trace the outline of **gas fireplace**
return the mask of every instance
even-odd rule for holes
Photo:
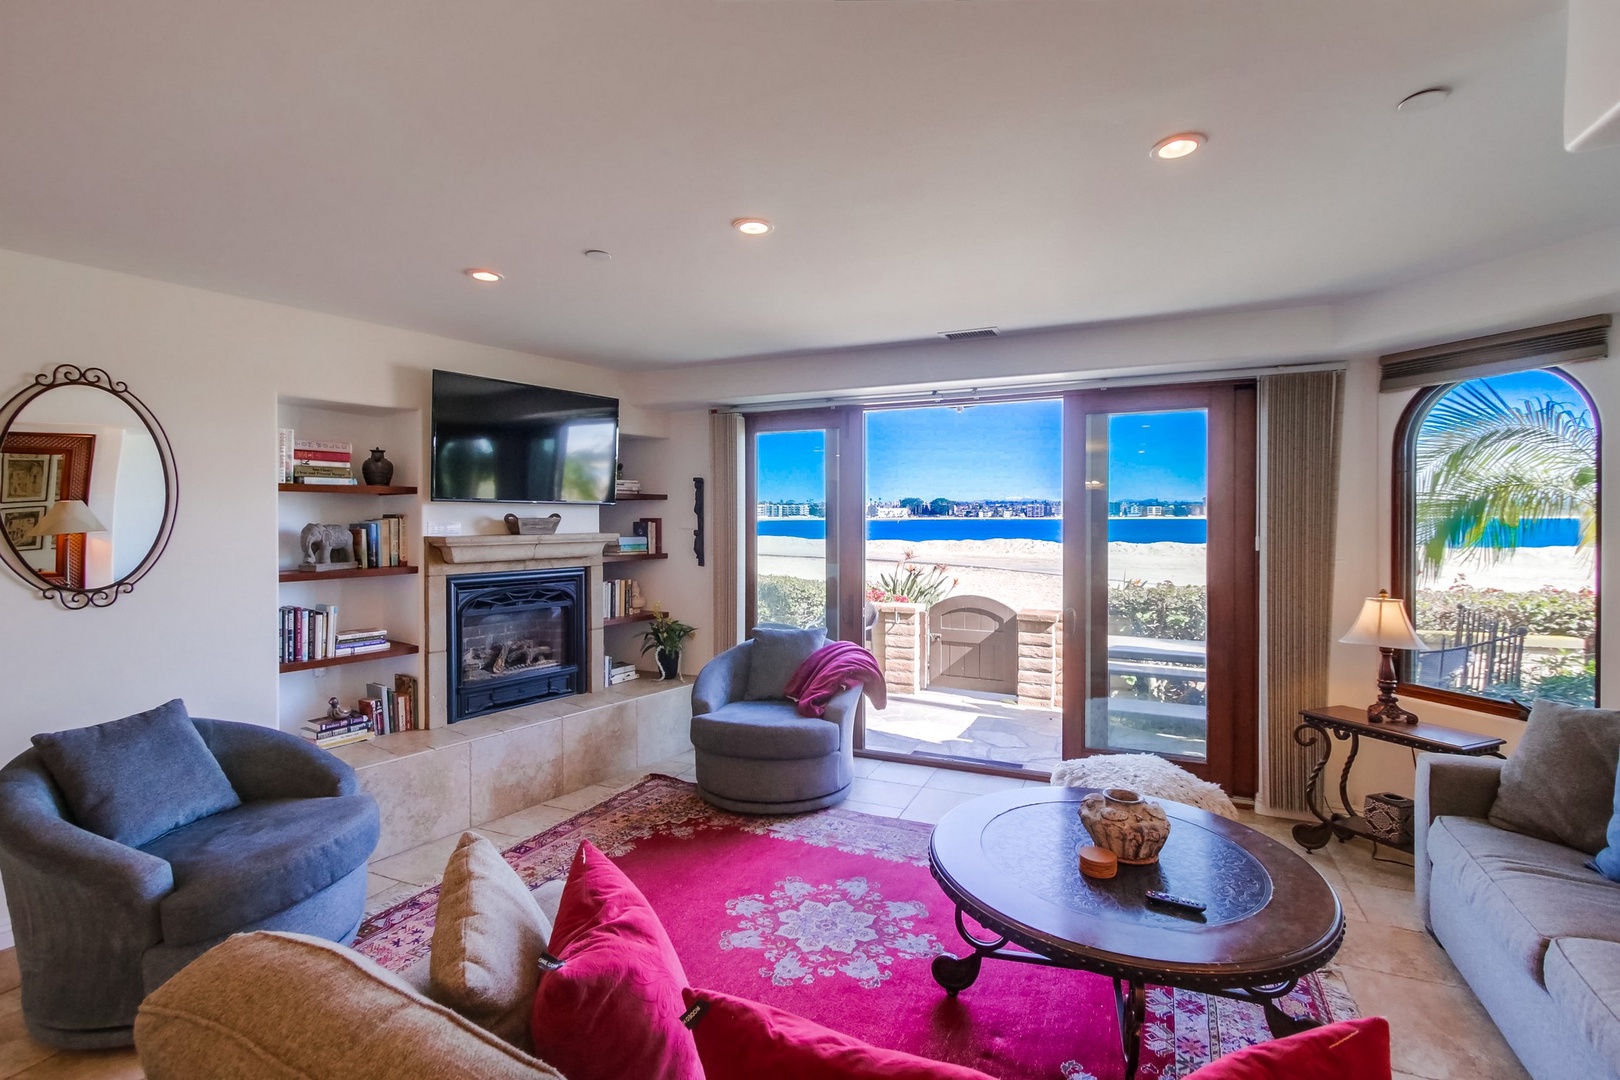
[[[584,599],[586,576],[584,567],[468,575],[447,578],[447,720],[453,722],[538,701],[580,693],[588,689]]]

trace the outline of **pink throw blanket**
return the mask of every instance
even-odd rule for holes
[[[822,718],[831,699],[839,693],[857,684],[863,685],[867,695],[878,709],[886,708],[886,690],[883,675],[870,652],[854,642],[836,641],[827,644],[810,655],[797,669],[786,685],[784,696],[796,702],[800,715]]]

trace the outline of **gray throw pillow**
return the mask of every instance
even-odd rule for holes
[[[33,736],[32,743],[63,796],[75,822],[84,829],[130,847],[139,847],[178,827],[240,805],[241,800],[190,719],[182,700],[176,699],[148,711],[95,726]]]
[[[1617,762],[1620,758],[1620,712],[1578,707],[1544,699],[1534,702],[1523,738],[1502,769],[1498,796],[1488,815],[1491,825],[1551,841],[1594,855],[1606,846],[1606,829],[1614,811]]]
[[[787,682],[806,658],[826,644],[826,629],[818,627],[806,629],[763,627],[755,627],[752,634],[753,643],[749,650],[749,666],[745,700],[769,700],[782,698]]]

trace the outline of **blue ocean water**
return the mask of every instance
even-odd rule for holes
[[[1054,518],[941,518],[867,519],[867,540],[893,539],[914,541],[946,540],[1023,539],[1060,542],[1062,519]],[[1199,544],[1207,542],[1207,520],[1200,518],[1110,518],[1107,535],[1111,542],[1148,543],[1161,541]],[[1579,540],[1579,522],[1574,519],[1545,519],[1525,522],[1515,530],[1495,523],[1487,536],[1488,543],[1519,533],[1518,547],[1574,546]],[[821,519],[759,519],[757,535],[825,539],[825,522]]]

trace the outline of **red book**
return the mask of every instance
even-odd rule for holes
[[[352,453],[318,450],[301,450],[294,450],[294,462],[312,462],[352,464]]]

